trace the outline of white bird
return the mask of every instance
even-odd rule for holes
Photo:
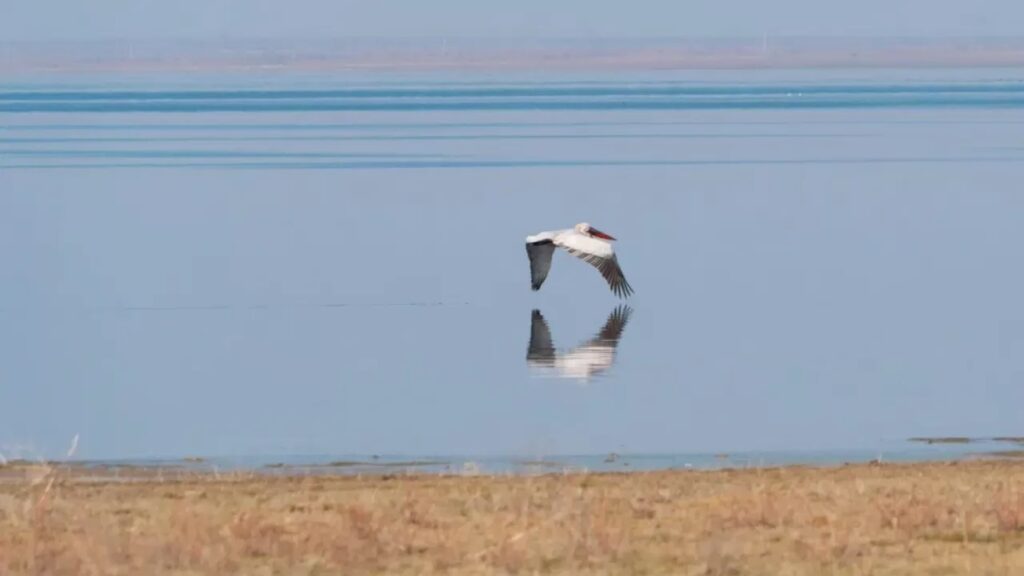
[[[588,223],[579,223],[573,229],[543,232],[526,238],[526,248],[530,260],[532,285],[534,291],[539,290],[550,270],[552,257],[555,247],[564,248],[571,254],[596,267],[616,295],[622,298],[628,297],[634,292],[625,278],[619,265],[611,243],[615,238],[594,228]]]
[[[574,348],[563,351],[556,350],[553,344],[549,328],[540,310],[533,310],[531,320],[531,333],[527,356],[527,362],[530,367],[544,371],[553,371],[557,376],[585,381],[608,370],[614,363],[618,344],[632,311],[628,306],[621,305],[612,311],[600,332],[591,339]]]

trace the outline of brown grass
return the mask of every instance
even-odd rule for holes
[[[0,574],[357,574],[488,573],[699,574],[703,575],[1024,574],[1024,461],[978,461],[955,464],[859,465],[836,468],[789,468],[616,474],[583,474],[505,477],[419,476],[358,477],[194,474],[181,471],[131,473],[17,464],[0,470]]]

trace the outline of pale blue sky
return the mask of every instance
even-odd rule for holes
[[[814,0],[717,0],[608,2],[527,0],[501,3],[460,0],[386,2],[319,0],[274,1],[270,0],[90,0],[6,0],[0,22],[0,40],[68,40],[134,38],[249,38],[253,37],[440,36],[518,37],[691,36],[783,35],[924,36],[1009,36],[1021,34],[1020,24],[1024,19],[1024,4],[1017,0],[868,0],[837,2]]]

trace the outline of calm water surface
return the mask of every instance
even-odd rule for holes
[[[561,456],[565,465],[601,468],[608,453],[631,454],[633,467],[719,466],[728,452],[734,463],[957,456],[976,447],[907,446],[907,436],[1024,435],[1024,278],[1019,255],[1024,242],[1024,72],[891,70],[842,72],[719,72],[596,77],[167,77],[15,78],[0,84],[0,455],[57,456],[80,434],[79,457],[97,459],[220,456],[227,462],[307,464],[380,455],[393,464],[429,457],[458,468],[471,461],[496,469]],[[531,293],[523,237],[584,220],[616,236],[621,265],[637,293],[623,309],[593,269],[560,253],[541,292]]]

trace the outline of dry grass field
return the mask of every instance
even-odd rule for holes
[[[0,467],[0,574],[407,574],[440,573],[473,574],[696,574],[707,575],[1024,574],[1024,461],[993,460],[954,463],[855,465],[831,468],[787,468],[611,474],[557,474],[537,476],[406,476],[346,477],[315,475],[206,474],[141,471],[133,473],[21,464]]]

